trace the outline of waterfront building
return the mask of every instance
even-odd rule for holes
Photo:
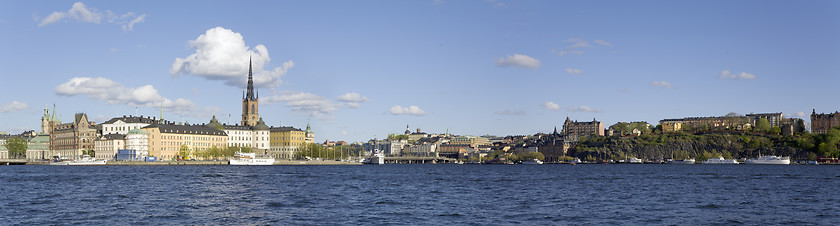
[[[434,143],[418,143],[416,144],[410,145],[405,147],[405,153],[409,155],[424,156],[434,156],[437,151],[437,148],[438,144]]]
[[[94,149],[94,141],[98,136],[98,132],[95,127],[95,123],[88,121],[87,115],[83,113],[76,113],[73,122],[56,125],[50,135],[50,150],[52,150],[55,155],[61,155],[62,157],[73,158],[83,155],[84,150],[85,151]]]
[[[748,114],[746,115],[750,120],[751,125],[757,125],[757,123],[761,118],[767,119],[770,125],[770,127],[781,127],[781,123],[783,119],[783,114],[780,112],[776,113],[768,113],[752,114]]]
[[[451,138],[449,142],[447,142],[451,145],[464,145],[469,146],[474,148],[479,146],[482,145],[490,145],[490,143],[489,139],[484,137],[466,136],[457,136],[452,138]]]
[[[168,124],[155,124],[142,128],[148,135],[149,146],[148,151],[150,156],[154,156],[161,160],[175,159],[179,157],[179,152],[182,145],[186,145],[190,151],[203,151],[215,146],[219,148],[224,148],[228,143],[228,135],[223,131],[201,125],[175,125],[173,122]],[[183,158],[188,156],[180,156]]]
[[[562,129],[562,134],[567,140],[574,141],[578,141],[580,137],[593,135],[596,136],[604,136],[605,128],[604,123],[597,120],[593,118],[593,121],[585,122],[571,121],[569,117],[567,116]]]
[[[29,140],[26,152],[26,158],[30,160],[39,161],[37,160],[51,159],[52,153],[50,150],[50,136],[44,133],[40,133],[33,138]]]
[[[218,147],[245,147],[252,148],[255,153],[263,154],[267,154],[270,147],[270,131],[268,127],[260,117],[256,124],[252,126],[244,125],[228,125],[219,123],[215,116],[214,116],[206,126],[215,129],[224,131],[227,135],[227,145]]]
[[[94,144],[95,158],[100,159],[104,159],[111,160],[115,159],[117,154],[118,150],[125,149],[126,145],[125,135],[120,134],[116,133],[102,135],[95,139]]]
[[[475,151],[476,150],[468,145],[442,144],[437,147],[438,158],[439,157],[452,158],[459,159],[469,155],[467,154]]]
[[[817,114],[814,108],[810,117],[811,121],[811,133],[826,133],[832,128],[836,127],[840,127],[840,112],[835,111],[834,113],[829,113],[827,114],[823,113]]]
[[[100,124],[102,130],[101,133],[104,134],[117,134],[126,135],[129,131],[142,128],[148,126],[152,124],[156,124],[163,123],[162,120],[159,120],[153,117],[133,116],[125,116],[110,119],[105,122]]]
[[[138,157],[149,156],[149,136],[147,132],[143,130],[139,129],[133,129],[126,134],[125,139],[125,149],[134,151],[133,153]]]
[[[269,155],[277,159],[292,159],[298,148],[306,143],[305,131],[292,127],[270,127],[270,146]]]

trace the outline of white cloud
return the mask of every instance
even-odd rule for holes
[[[575,108],[568,108],[569,111],[574,112],[583,112],[598,113],[603,112],[602,110],[598,109],[593,109],[588,106],[584,106],[586,105]]]
[[[673,88],[671,83],[666,81],[655,81],[649,84],[652,86],[658,86],[667,88],[671,89]]]
[[[507,58],[498,58],[495,62],[496,66],[505,67],[510,66],[526,68],[533,68],[531,69],[537,68],[541,66],[541,62],[534,58],[526,55],[518,54],[508,55]]]
[[[88,99],[101,100],[110,105],[121,105],[142,107],[155,108],[163,107],[164,111],[171,112],[180,115],[204,116],[206,112],[213,111],[209,109],[197,109],[195,105],[192,101],[180,98],[173,100],[161,96],[155,88],[151,85],[147,85],[135,88],[128,88],[119,83],[106,78],[99,77],[95,78],[85,77],[77,77],[55,87],[55,94],[65,96],[87,96]]]
[[[580,38],[572,38],[563,41],[570,44],[565,49],[557,51],[557,50],[553,51],[560,56],[569,55],[581,55],[585,52],[579,49],[592,47],[588,41],[584,39]],[[592,42],[601,46],[609,46],[613,45],[609,42],[604,40],[596,40]]]
[[[144,22],[146,15],[147,14],[143,14],[139,16],[125,24],[122,25],[122,29],[125,31],[132,31],[133,29],[134,24]]]
[[[270,87],[278,85],[282,82],[280,78],[286,74],[294,65],[293,61],[286,61],[280,66],[266,70],[271,60],[267,48],[263,45],[258,45],[252,49],[246,46],[242,35],[231,30],[220,27],[216,27],[206,31],[196,39],[189,41],[189,46],[195,49],[195,53],[183,58],[176,58],[170,70],[171,75],[189,74],[212,80],[220,80],[231,86],[244,88],[247,84],[248,62],[249,57],[253,64],[255,86]]]
[[[427,114],[423,110],[416,106],[412,105],[408,107],[403,107],[399,105],[395,105],[390,108],[390,113],[394,115],[407,115],[422,116]]]
[[[524,115],[527,113],[523,110],[514,110],[516,111],[508,110],[503,110],[505,111],[495,112],[496,115],[504,115],[519,116]]]
[[[544,102],[542,105],[543,108],[549,110],[560,110],[560,106],[558,104],[551,102]]]
[[[265,104],[271,104],[279,102],[285,102],[285,105],[294,111],[301,112],[314,117],[327,120],[331,120],[335,117],[332,114],[338,110],[337,106],[329,100],[320,96],[311,93],[288,91],[284,91],[279,94],[266,97],[261,97],[261,102]]]
[[[568,74],[572,75],[577,74],[583,74],[584,72],[582,70],[574,68],[566,68],[567,75]]]
[[[796,111],[795,116],[800,117],[808,117],[808,115],[804,112],[797,112]]]
[[[611,46],[613,45],[609,42],[602,40],[594,40],[593,43],[604,46]]]
[[[359,108],[361,103],[364,102],[369,102],[371,101],[367,98],[362,96],[358,93],[352,92],[354,93],[346,93],[342,95],[337,98],[338,101],[344,102],[345,105],[351,108]]]
[[[133,30],[133,26],[138,23],[142,23],[146,17],[146,13],[139,16],[132,12],[121,15],[117,15],[107,9],[104,13],[94,8],[88,8],[83,2],[76,2],[72,5],[71,9],[65,12],[54,12],[47,16],[46,18],[42,19],[38,25],[40,27],[47,26],[66,19],[74,20],[78,22],[101,24],[103,18],[106,18],[106,23],[119,24],[125,32]]]
[[[729,70],[723,70],[719,76],[718,75],[718,79],[734,79],[732,80],[743,79],[752,80],[756,78],[757,77],[753,74],[742,72],[738,74],[731,74]]]
[[[11,102],[7,102],[0,106],[0,113],[14,112],[24,110],[29,108],[28,104],[24,102],[13,101]]]

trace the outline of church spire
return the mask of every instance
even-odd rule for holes
[[[250,56],[249,58],[249,71],[248,76],[247,93],[246,100],[256,100],[256,96],[254,94],[253,82],[252,69],[252,62]]]

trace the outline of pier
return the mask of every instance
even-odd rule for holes
[[[0,165],[23,165],[27,164],[27,160],[25,159],[0,159]]]

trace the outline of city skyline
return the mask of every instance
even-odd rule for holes
[[[82,111],[97,123],[124,115],[158,116],[162,104],[166,120],[207,124],[214,114],[225,124],[239,123],[241,96],[247,81],[249,56],[253,59],[255,86],[260,92],[260,114],[269,126],[292,126],[303,129],[310,122],[318,139],[360,141],[402,132],[405,125],[431,132],[470,135],[498,135],[548,133],[568,117],[583,122],[597,118],[608,126],[621,121],[646,121],[654,125],[663,118],[778,112],[807,120],[813,108],[818,113],[840,110],[830,96],[838,79],[840,39],[840,3],[829,1],[648,2],[439,1],[382,1],[317,3],[309,2],[202,2],[204,6],[188,2],[16,2],[0,2],[0,27],[11,34],[0,37],[0,62],[6,83],[0,98],[0,131],[38,130],[43,106],[55,104],[64,121]]]

